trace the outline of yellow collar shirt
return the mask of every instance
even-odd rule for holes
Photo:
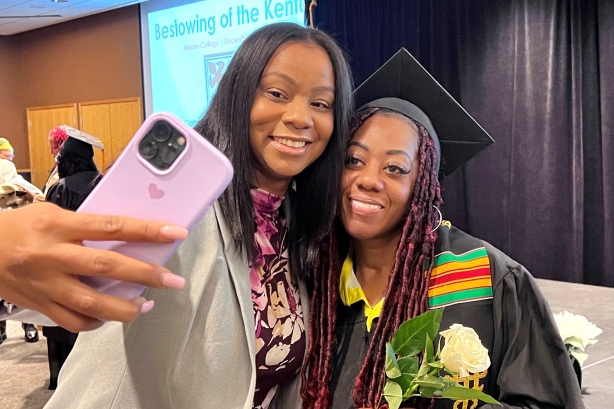
[[[347,306],[362,301],[364,302],[364,311],[366,319],[367,331],[370,332],[372,325],[374,319],[380,316],[384,301],[384,297],[374,305],[371,305],[367,299],[360,284],[357,279],[353,267],[352,255],[350,253],[346,258],[343,264],[340,278],[339,289],[341,301]]]

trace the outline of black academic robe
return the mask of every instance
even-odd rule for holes
[[[489,259],[492,284],[492,297],[473,301],[456,303],[445,307],[440,328],[441,332],[456,323],[471,327],[477,332],[483,345],[488,349],[491,365],[485,377],[480,381],[484,392],[499,400],[505,408],[523,408],[538,409],[557,408],[574,409],[583,408],[580,387],[567,352],[559,334],[547,302],[541,293],[535,280],[525,268],[494,247],[453,227],[441,225],[436,246],[436,255],[449,250],[455,254],[464,254],[477,246],[485,248]],[[337,327],[337,350],[334,362],[333,375],[330,385],[334,409],[355,409],[351,396],[355,380],[364,359],[372,333],[367,332],[364,313],[364,305],[361,301],[350,306],[339,304]],[[435,404],[436,409],[453,408],[453,401],[446,399],[438,399]],[[479,402],[478,407],[493,409],[501,406]]]
[[[60,179],[57,183],[50,187],[46,195],[46,201],[54,203],[67,210],[75,210],[79,207],[95,186],[95,182],[101,173],[95,171],[84,171]]]
[[[63,178],[49,188],[46,197],[46,201],[54,203],[67,210],[77,210],[96,185],[100,173],[96,171],[86,171],[77,173],[73,175]],[[78,334],[69,331],[60,327],[43,327],[43,335],[47,338],[49,366],[50,372],[50,382],[49,389],[55,389],[60,370],[71,351],[76,341]]]

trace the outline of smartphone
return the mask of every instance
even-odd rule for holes
[[[120,155],[76,212],[83,213],[121,215],[150,220],[164,221],[190,230],[204,215],[229,184],[233,175],[233,169],[229,160],[203,137],[173,114],[160,112],[152,115],[146,119]],[[180,245],[180,241],[165,244],[159,243],[140,243],[109,241],[84,241],[85,246],[105,250],[111,250],[143,261],[164,265]],[[80,276],[81,280],[99,292],[129,299],[137,298],[144,289],[143,285],[98,277]]]

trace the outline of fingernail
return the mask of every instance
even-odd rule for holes
[[[146,301],[141,307],[141,309],[140,313],[143,314],[144,314],[152,310],[154,306],[154,300],[148,300],[150,301]]]
[[[168,287],[166,288],[182,289],[185,285],[185,280],[183,277],[170,273],[163,273],[161,281],[163,286]]]
[[[187,229],[175,226],[165,226],[161,229],[161,233],[164,237],[175,240],[182,240],[186,238],[188,234],[188,233]]]

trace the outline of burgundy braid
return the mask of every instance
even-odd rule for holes
[[[314,264],[314,286],[310,311],[309,347],[306,360],[301,373],[303,386],[301,392],[304,408],[329,409],[331,404],[330,392],[328,386],[332,369],[332,361],[335,351],[335,334],[337,318],[337,308],[340,265],[338,257],[337,239],[333,232],[322,243],[319,259]],[[326,296],[326,300],[321,299]]]
[[[385,296],[385,302],[364,361],[354,386],[353,398],[357,408],[373,408],[384,403],[381,397],[385,381],[385,346],[401,323],[428,310],[428,287],[434,254],[436,234],[433,230],[439,221],[439,214],[433,206],[439,206],[442,202],[437,172],[434,167],[437,157],[436,147],[423,125],[418,124],[420,139],[419,156],[420,164],[412,201],[403,229]],[[310,317],[310,346],[302,373],[303,381],[302,396],[304,400],[303,409],[329,409],[331,405],[329,386],[333,358],[336,348],[335,332],[337,307],[339,292],[340,261],[337,255],[337,238],[332,233],[322,247],[320,258],[314,269],[314,286]],[[429,399],[412,399],[409,403],[413,408],[431,408],[434,401]],[[360,114],[353,131],[377,111],[370,110]],[[431,267],[425,274],[424,267],[428,263]]]

